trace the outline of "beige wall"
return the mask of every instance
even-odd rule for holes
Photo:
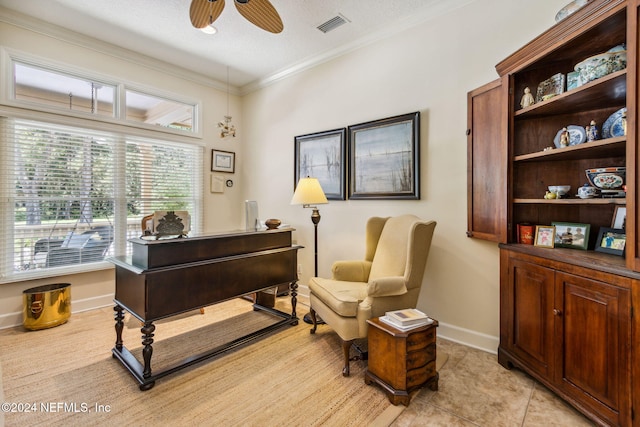
[[[322,217],[319,227],[319,276],[329,276],[332,262],[337,259],[360,258],[364,255],[364,225],[368,216],[385,216],[409,213],[438,221],[423,288],[418,306],[440,321],[439,334],[492,351],[497,350],[499,330],[499,262],[497,244],[466,238],[466,92],[498,77],[494,67],[500,61],[554,23],[555,14],[567,0],[524,1],[520,0],[477,0],[452,13],[361,49],[246,96],[243,100],[243,117],[250,118],[251,126],[243,130],[246,145],[251,147],[243,161],[243,178],[246,197],[258,200],[262,218],[276,217],[296,227],[297,242],[307,247],[299,253],[303,268],[302,287],[313,273],[313,230],[308,209],[289,205],[293,187],[293,136],[341,127],[415,111],[421,111],[421,201],[334,201],[319,207]]]
[[[110,75],[203,99],[206,147],[235,151],[237,155],[235,186],[221,195],[208,193],[210,150],[204,158],[205,199],[205,227],[208,231],[236,228],[244,224],[243,200],[258,200],[261,219],[279,218],[295,227],[297,242],[307,247],[300,252],[299,261],[302,265],[301,292],[313,271],[313,230],[308,209],[289,205],[293,189],[293,137],[297,135],[332,129],[414,111],[421,111],[421,201],[334,201],[320,207],[322,218],[319,228],[319,274],[329,275],[331,263],[337,259],[362,258],[364,223],[369,216],[383,216],[412,213],[438,222],[419,307],[441,321],[440,334],[491,351],[496,351],[499,331],[499,298],[498,252],[496,244],[466,238],[466,92],[496,78],[495,64],[552,25],[555,14],[569,0],[475,0],[456,11],[362,48],[244,96],[240,102],[233,96],[231,111],[239,131],[235,141],[220,141],[214,124],[225,114],[226,101],[224,93],[155,69],[150,69],[49,37],[0,24],[0,39],[3,45]],[[74,285],[72,292],[76,307],[110,299],[113,292],[112,269],[104,272],[63,278]],[[38,283],[0,284],[0,327],[16,317],[21,307],[21,291]]]

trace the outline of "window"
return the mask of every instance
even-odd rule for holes
[[[194,134],[198,133],[197,124],[198,104],[194,102],[179,100],[180,96],[154,94],[128,88],[124,82],[108,82],[106,77],[97,78],[77,72],[63,71],[62,67],[45,64],[33,59],[11,58],[13,83],[13,99],[19,104],[28,104],[44,110],[53,110],[70,112],[74,115],[83,115],[90,114],[99,118],[110,119],[137,123],[140,128],[162,128],[165,132]],[[120,99],[124,99],[124,108],[118,108]]]
[[[126,238],[140,236],[142,217],[156,210],[187,210],[191,215],[191,229],[198,232],[201,206],[202,148],[191,145],[46,123],[0,117],[0,222],[5,241],[0,250],[0,281],[10,281],[54,274],[53,269],[63,269],[67,273],[93,268],[107,256],[128,254],[131,250]]]
[[[140,122],[169,128],[192,131],[195,106],[171,100],[130,90],[126,90],[126,120]]]
[[[66,73],[58,72],[19,62],[14,62],[13,72],[14,76],[14,96],[16,100],[43,105],[52,108],[61,109],[110,117],[115,117],[115,102],[116,86],[111,84],[74,76]]]

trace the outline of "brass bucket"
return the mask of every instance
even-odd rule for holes
[[[31,288],[23,291],[23,325],[26,329],[33,330],[39,330],[54,327],[63,324],[69,319],[71,310],[70,283],[60,283]]]

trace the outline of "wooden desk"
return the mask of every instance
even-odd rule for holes
[[[115,319],[116,341],[112,353],[130,372],[139,381],[141,390],[149,390],[159,378],[248,342],[286,325],[297,325],[296,305],[297,299],[297,250],[302,247],[292,245],[291,235],[293,229],[226,233],[168,240],[152,240],[132,239],[133,257],[117,257],[109,259],[116,265]],[[151,365],[152,347],[155,328],[154,321],[288,283],[293,311],[289,314],[254,303],[254,309],[265,311],[283,319],[277,323],[194,357],[190,357],[170,368],[158,373],[152,373]],[[123,344],[122,338],[124,309],[142,322],[143,364],[138,361]]]
[[[367,321],[369,325],[368,336],[368,367],[365,373],[365,384],[377,383],[385,390],[392,404],[396,405],[401,403],[405,406],[409,404],[411,392],[426,385],[436,392],[438,388],[438,382],[439,376],[436,370],[436,328],[439,324],[435,319],[432,324],[415,328],[405,332],[388,325],[376,318]]]

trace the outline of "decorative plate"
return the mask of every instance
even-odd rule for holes
[[[627,108],[621,108],[621,109],[612,114],[604,123],[602,129],[602,137],[603,139],[615,137],[624,136],[623,114],[624,114]]]
[[[568,4],[559,11],[557,13],[555,17],[555,21],[558,22],[562,20],[582,7],[590,1],[588,0],[575,0]]]
[[[586,131],[583,127],[575,125],[570,125],[566,127],[569,134],[569,146],[572,146],[584,143],[587,138]],[[563,148],[560,142],[561,135],[564,129],[560,129],[557,133],[554,139],[554,143],[557,148]]]

